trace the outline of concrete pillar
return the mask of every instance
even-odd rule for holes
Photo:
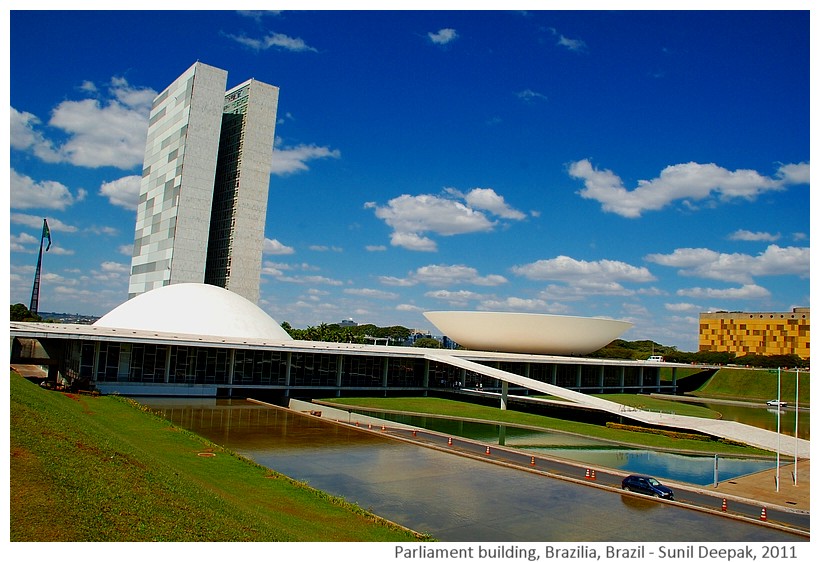
[[[100,352],[100,348],[101,342],[97,341],[94,344],[94,354],[92,372],[92,381],[98,381],[98,372]],[[54,382],[56,383],[56,379]]]
[[[172,346],[168,345],[166,348],[166,354],[165,371],[164,382],[169,384],[170,378],[171,364]]]
[[[228,353],[228,384],[231,385],[233,384],[235,368],[235,355],[236,349],[231,348]]]
[[[389,366],[388,357],[384,357],[383,360],[382,384],[383,387],[387,388],[388,384],[388,380]]]
[[[500,406],[501,410],[507,410],[508,396],[508,381],[502,381]]]
[[[292,377],[292,352],[287,352],[286,357],[286,375],[285,384],[287,388],[285,390],[285,396],[289,396],[290,392],[290,388]]]

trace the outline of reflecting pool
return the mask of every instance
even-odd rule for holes
[[[542,431],[501,424],[485,423],[424,416],[359,411],[374,417],[480,441],[525,449],[532,452],[619,470],[651,474],[657,478],[707,486],[714,481],[714,456],[683,454],[650,450],[624,446],[604,444],[600,441],[562,432]],[[743,458],[730,458],[721,456],[718,460],[718,480],[726,480],[776,467],[775,459]]]
[[[359,505],[383,517],[443,541],[656,541],[660,535],[671,541],[707,541],[736,542],[804,540],[780,530],[565,481],[393,440],[372,432],[366,432],[283,410],[250,404],[244,400],[180,399],[139,399],[177,425],[190,430],[278,472]]]

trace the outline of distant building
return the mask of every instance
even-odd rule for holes
[[[352,318],[348,318],[341,321],[336,324],[337,326],[342,327],[354,327],[358,326],[358,323],[353,320]]]
[[[197,62],[155,98],[150,115],[137,214],[128,299],[164,285],[180,283],[205,283],[225,288],[256,303],[258,299],[271,161],[278,100],[278,88],[253,80],[247,81],[226,92],[227,71]]]
[[[810,307],[795,308],[790,312],[721,312],[701,313],[699,325],[699,351],[729,352],[742,356],[751,354],[762,355],[796,355],[803,359],[810,359]]]

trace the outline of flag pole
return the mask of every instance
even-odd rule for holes
[[[39,303],[39,292],[41,269],[43,250],[43,241],[41,237],[38,259],[35,274],[29,310],[33,315],[37,315]]]
[[[38,315],[41,271],[43,252],[43,240],[47,237],[49,242],[46,251],[50,248],[51,240],[50,231],[47,224],[47,221],[44,217],[43,222],[43,228],[40,242],[38,258],[29,310],[34,315]]]

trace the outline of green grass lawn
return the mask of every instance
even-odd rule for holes
[[[234,541],[382,541],[399,542],[426,539],[373,515],[359,507],[271,471],[219,447],[141,408],[131,401],[114,396],[100,397],[70,395],[44,390],[13,373],[10,377],[10,541]]]
[[[723,368],[701,388],[691,394],[696,396],[707,397],[746,400],[761,403],[777,397],[778,390],[777,386],[778,378],[777,372],[761,369]],[[782,371],[780,378],[780,391],[782,399],[792,404],[795,400],[796,378],[794,371]],[[799,391],[798,400],[799,405],[807,406],[810,404],[810,372],[800,371],[797,389]]]
[[[400,412],[463,418],[481,421],[498,422],[571,433],[627,445],[712,454],[773,456],[772,452],[738,444],[728,443],[719,440],[701,441],[606,427],[594,424],[559,419],[536,414],[501,409],[497,407],[480,405],[464,402],[431,397],[389,397],[385,398],[369,397],[328,398],[321,401],[334,405],[345,405],[357,408],[372,408]]]

